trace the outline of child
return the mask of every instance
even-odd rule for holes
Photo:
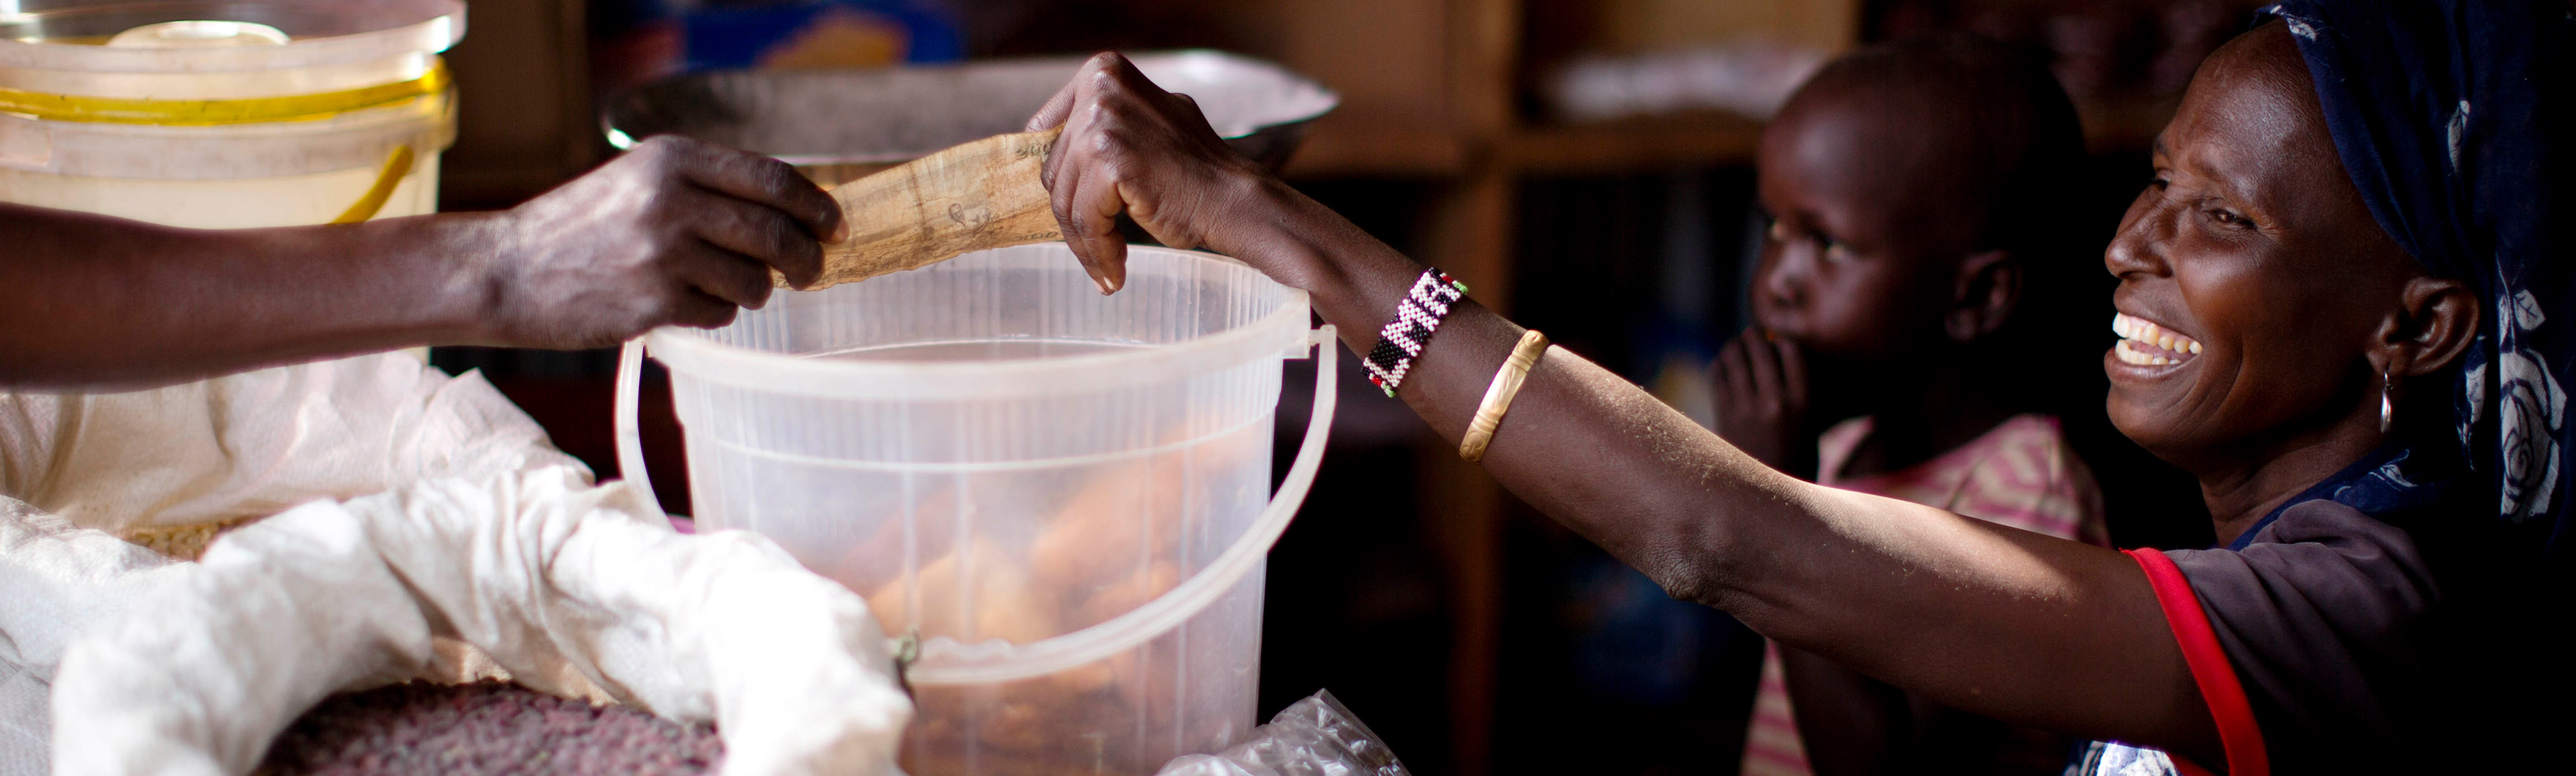
[[[1764,134],[1758,156],[1759,196],[1772,221],[1751,295],[1758,327],[1727,346],[1717,366],[1719,432],[1726,440],[1780,470],[1816,482],[1935,506],[2018,528],[2104,544],[2099,492],[2046,403],[2082,392],[2075,376],[2098,372],[2099,346],[2047,342],[2100,323],[2065,305],[2101,298],[2067,285],[2099,271],[2098,255],[2059,225],[2075,221],[2061,177],[2082,161],[2082,135],[2068,100],[2048,75],[1997,44],[1966,36],[1940,36],[1867,49],[1836,60],[1798,90]],[[1903,770],[2054,773],[2064,766],[2067,741],[1942,708],[1811,655],[1777,648],[1766,657],[1742,767],[1743,774],[1867,773]],[[2099,413],[2099,391],[2084,396]]]

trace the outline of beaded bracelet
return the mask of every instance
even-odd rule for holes
[[[1435,269],[1426,269],[1399,304],[1396,316],[1382,328],[1380,339],[1364,360],[1371,382],[1392,398],[1413,361],[1419,355],[1453,305],[1463,298],[1467,291],[1466,285]]]

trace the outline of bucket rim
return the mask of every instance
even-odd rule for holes
[[[382,4],[407,6],[409,20],[383,28],[343,34],[294,38],[283,46],[191,49],[153,48],[122,48],[0,37],[0,67],[67,72],[189,74],[268,71],[373,61],[402,56],[440,53],[454,46],[465,35],[467,10],[463,0],[396,0]],[[102,13],[118,9],[148,9],[191,5],[171,0],[135,0],[0,14],[0,25],[51,14]],[[314,5],[311,0],[284,2],[265,0],[273,5]]]
[[[883,361],[817,358],[719,343],[702,330],[663,326],[644,337],[648,353],[679,377],[780,395],[851,400],[998,399],[1106,391],[1185,378],[1266,358],[1294,358],[1308,337],[1309,307],[1306,291],[1281,285],[1279,307],[1247,323],[1226,330],[1148,347],[1065,355],[955,362]],[[1246,263],[1219,254],[1150,246],[1130,246],[1130,256],[1160,255],[1227,265],[1276,284]],[[1057,241],[968,253],[949,261],[1032,252],[1054,254],[1071,267],[1075,261],[1067,244]],[[815,293],[780,290],[778,294]]]

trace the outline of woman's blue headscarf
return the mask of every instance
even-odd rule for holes
[[[2570,167],[2570,83],[2576,79],[2576,23],[2564,3],[2508,0],[2292,0],[2262,10],[2286,23],[2306,61],[2342,162],[2378,224],[2434,275],[2472,283],[2486,304],[2478,338],[2465,357],[2456,388],[2457,430],[2470,484],[2494,489],[2496,515],[2517,532],[2546,536],[2546,552],[2553,557],[2575,546],[2576,420],[2567,416],[2571,366],[2576,368],[2576,219],[2576,171]],[[2312,491],[2374,514],[2425,503],[2443,483],[2419,482],[2405,472],[2406,450],[2395,448]]]

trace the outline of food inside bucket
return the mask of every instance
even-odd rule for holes
[[[972,644],[995,640],[1024,645],[1109,621],[1167,593],[1233,541],[1242,526],[1208,526],[1206,505],[1222,500],[1194,470],[1229,470],[1268,443],[1265,424],[1106,465],[1084,466],[1055,502],[1062,505],[1026,539],[970,531],[963,540],[928,536],[961,520],[927,513],[914,523],[918,556],[928,557],[911,576],[884,572],[857,585],[890,634],[917,633]],[[1154,729],[1184,724],[1188,740],[1219,743],[1239,732],[1234,713],[1195,715],[1185,675],[1231,658],[1195,652],[1168,634],[1116,656],[1056,674],[999,686],[915,686],[918,713],[905,750],[909,773],[1148,773],[1181,751],[1172,740],[1137,740],[1137,719]],[[859,552],[873,556],[896,555],[886,543],[901,541],[902,520],[886,521],[879,541],[863,543]],[[922,512],[974,516],[959,511],[955,492],[923,500]],[[1218,485],[1266,492],[1267,481]]]

